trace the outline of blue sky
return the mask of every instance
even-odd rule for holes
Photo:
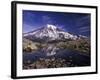
[[[90,22],[91,16],[90,14],[82,13],[71,13],[57,12],[53,12],[39,11],[35,11],[23,10],[23,33],[29,32],[30,31],[35,30],[46,25],[47,24],[51,24],[55,25],[60,28],[64,30],[65,31],[67,31],[74,34],[78,34],[90,37],[90,25],[91,27]]]

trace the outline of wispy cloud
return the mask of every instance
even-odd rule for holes
[[[90,17],[90,15],[86,15],[88,16],[85,16],[79,19],[79,21],[84,21],[89,19]]]
[[[90,31],[90,30],[89,26],[84,26],[86,27],[81,27],[77,30],[82,33]]]
[[[58,27],[62,30],[66,31],[68,30],[64,30],[66,29],[65,26],[65,25],[55,25]]]
[[[47,16],[42,16],[42,18],[43,22],[47,24],[52,23],[51,17]]]
[[[81,33],[85,33],[90,31],[90,15],[86,16],[85,16],[79,19],[77,24],[75,25],[79,28],[77,30]]]
[[[52,19],[54,18],[47,15],[43,15],[45,16],[42,16],[43,23],[46,24],[55,24],[56,22],[56,20]]]
[[[41,27],[39,26],[37,26],[26,24],[24,22],[23,26],[24,30],[23,28],[23,33],[26,33],[30,31],[36,30],[36,29]]]
[[[89,23],[90,19],[90,15],[86,16],[85,16],[79,19],[78,18],[78,23],[76,23],[76,26],[79,27],[90,25],[90,21]]]
[[[90,28],[86,26],[84,27],[80,27],[79,29],[81,30],[85,30]]]

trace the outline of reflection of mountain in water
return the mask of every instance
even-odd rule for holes
[[[46,50],[46,48],[44,49],[32,52],[24,52],[23,55],[23,69],[33,69],[48,68],[52,68],[67,67],[73,67],[78,66],[76,67],[85,66],[90,66],[91,59],[90,56],[84,55],[82,55],[86,53],[82,53],[77,51],[65,49],[61,49],[56,47],[52,45],[50,45]]]
[[[45,51],[46,51],[47,56],[51,56],[56,54],[59,49],[59,47],[58,49],[55,45],[51,44],[52,45],[48,45],[48,46]]]

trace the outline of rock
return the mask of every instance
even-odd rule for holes
[[[23,68],[26,69],[35,69],[48,68],[54,68],[65,67],[69,67],[76,66],[70,62],[72,62],[72,60],[67,61],[64,59],[59,58],[57,59],[53,57],[54,58],[47,58],[49,59],[41,58],[39,59],[33,63],[31,61],[27,61],[28,65],[24,65]],[[30,63],[31,63],[31,64],[30,65]]]

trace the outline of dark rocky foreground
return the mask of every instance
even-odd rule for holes
[[[54,68],[67,67],[74,67],[78,65],[74,65],[72,62],[72,60],[68,60],[68,61],[64,59],[58,58],[59,59],[53,58],[46,59],[44,58],[40,58],[40,59],[34,62],[28,61],[23,64],[23,69],[35,69],[48,68]]]

